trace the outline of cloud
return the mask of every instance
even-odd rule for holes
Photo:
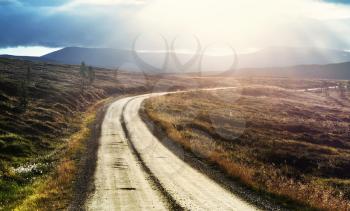
[[[17,0],[20,1],[23,5],[28,6],[34,6],[39,7],[44,6],[48,6],[52,7],[62,5],[69,2],[69,0],[38,0]]]
[[[177,0],[176,2],[171,0],[156,0],[151,4],[147,5],[137,16],[140,24],[144,31],[158,31],[162,33],[170,34],[169,37],[179,35],[190,35],[194,34],[198,36],[204,45],[219,42],[224,42],[229,43],[237,49],[260,48],[271,46],[302,46],[335,48],[350,47],[349,39],[345,32],[350,30],[350,6],[324,2],[317,0],[266,0],[262,1],[250,0],[221,0],[219,5],[217,0],[208,0],[204,1],[196,0]],[[340,43],[347,44],[342,46]]]
[[[16,5],[20,5],[20,2],[16,0],[0,0],[0,7],[11,6]]]
[[[142,5],[146,3],[146,0],[97,0],[99,1],[93,0],[70,0],[72,1],[67,1],[66,3],[52,9],[51,11],[53,12],[74,11],[81,9],[89,9],[94,8],[94,9],[98,8],[107,9],[107,11],[109,7],[122,7],[137,6]]]
[[[141,32],[161,33],[170,40],[178,35],[197,35],[204,45],[219,41],[229,43],[239,49],[260,48],[272,45],[304,46],[304,45],[329,48],[345,48],[350,49],[350,38],[346,35],[350,34],[350,5],[338,3],[347,1],[293,0],[266,0],[262,1],[250,0],[219,0],[209,0],[203,1],[195,0],[64,0],[0,0],[0,48],[19,46],[37,46],[58,47],[73,46],[130,48],[134,36]]]
[[[0,26],[1,30],[0,37],[0,48],[18,46],[44,46],[51,47],[74,46],[99,47],[108,45],[121,46],[125,42],[121,41],[128,35],[125,23],[128,22],[118,15],[120,11],[118,7],[99,8],[89,7],[81,8],[76,11],[69,11],[51,12],[55,9],[67,4],[67,1],[61,0],[46,1],[42,0],[36,0],[17,2],[13,1],[9,2],[1,1],[3,6],[0,6]]]
[[[339,3],[346,4],[350,4],[350,0],[324,0],[327,2]]]

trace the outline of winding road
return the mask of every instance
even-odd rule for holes
[[[85,204],[87,210],[169,210],[173,209],[188,210],[259,210],[257,208],[244,201],[227,190],[205,175],[188,165],[181,157],[176,155],[161,143],[150,131],[139,115],[139,110],[143,101],[149,97],[163,95],[171,92],[147,94],[133,97],[129,97],[118,100],[109,106],[103,122],[96,170],[94,177],[94,181],[95,189]],[[205,89],[208,90],[225,89],[223,88]]]

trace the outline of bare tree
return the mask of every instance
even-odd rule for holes
[[[6,70],[6,65],[4,64],[2,64],[0,70],[0,80],[2,78],[3,74]]]
[[[27,85],[26,81],[21,81],[19,85],[18,96],[19,94],[19,102],[18,107],[21,111],[25,111],[27,108],[28,102],[28,98]]]
[[[119,70],[119,65],[116,69],[115,68],[113,72],[114,76],[113,75],[114,79],[117,79],[118,72]]]
[[[80,67],[80,71],[79,74],[80,72],[81,82],[81,93],[84,94],[84,90],[86,85],[85,81],[87,76],[87,69],[84,61],[83,60]]]
[[[30,65],[28,65],[25,73],[25,77],[19,82],[18,87],[18,94],[19,102],[17,108],[18,106],[19,110],[23,112],[26,111],[28,103],[28,86],[30,85],[32,77],[32,69]]]
[[[41,73],[46,72],[47,69],[46,64],[44,61],[41,66],[40,71]]]
[[[31,76],[32,70],[31,66],[28,66],[26,72],[26,84],[29,85],[31,81]]]
[[[84,61],[82,61],[80,67],[80,74],[82,78],[85,78],[86,77],[86,73],[87,69]]]
[[[88,68],[88,77],[90,86],[92,83],[93,85],[93,83],[95,79],[95,73],[94,69],[90,66]]]
[[[329,87],[327,83],[328,82],[323,81],[322,86],[322,91],[326,97],[329,97]]]
[[[341,82],[339,82],[338,87],[339,96],[342,98],[345,98],[345,93],[346,89],[344,84]]]

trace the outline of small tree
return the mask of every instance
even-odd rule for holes
[[[119,71],[119,67],[118,66],[115,70],[114,68],[114,79],[117,79],[118,71]]]
[[[27,109],[28,101],[28,87],[31,81],[31,74],[32,70],[30,66],[27,66],[26,72],[25,74],[25,78],[21,80],[18,86],[18,94],[19,100],[18,107],[20,111],[24,111]]]
[[[80,69],[81,85],[81,91],[83,95],[85,87],[85,82],[87,75],[87,70],[84,60],[81,64]]]
[[[343,98],[345,97],[345,86],[341,81],[338,85],[338,88],[339,96]]]
[[[325,95],[327,98],[329,95],[329,87],[327,83],[328,82],[323,81],[322,86],[322,91]]]
[[[347,83],[347,90],[350,91],[350,80],[348,80]]]
[[[26,76],[26,84],[29,85],[31,81],[31,73],[32,71],[30,66],[27,67]]]
[[[95,78],[95,73],[94,69],[90,66],[88,68],[88,77],[90,85],[94,82]]]
[[[28,103],[28,100],[27,85],[25,81],[22,81],[19,86],[19,103],[18,108],[19,106],[20,110],[25,111],[27,107]]]
[[[41,73],[46,72],[47,69],[45,61],[43,64],[42,62],[42,65],[40,69],[40,71]]]
[[[85,78],[86,77],[86,73],[87,69],[84,60],[81,64],[80,69],[80,74],[82,78]]]
[[[4,64],[0,66],[2,66],[2,68],[0,70],[0,80],[2,78],[3,72],[7,71],[6,70],[6,65]]]

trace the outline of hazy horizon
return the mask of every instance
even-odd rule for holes
[[[50,53],[61,50],[65,48],[75,47],[77,46],[70,46],[64,47],[54,48],[39,46],[19,46],[17,47],[4,48],[0,49],[0,55],[23,56],[40,57]],[[236,52],[242,55],[246,54],[255,53],[267,49],[279,48],[283,48],[308,49],[313,48],[307,46],[303,47],[297,46],[299,47],[285,46],[270,46],[265,48],[259,49],[246,49]],[[221,56],[230,55],[233,53],[223,48],[221,49],[217,49],[210,52],[206,52],[203,54],[210,56]],[[173,52],[180,54],[193,54],[194,52],[193,50],[185,49],[178,49]],[[142,53],[163,53],[167,51],[162,50],[137,50],[137,52]],[[329,49],[316,48],[314,49],[331,50],[342,51],[346,52],[350,52],[350,50],[346,49],[333,49],[329,48]],[[124,49],[112,48],[118,50],[133,50],[131,49]],[[76,47],[79,48],[94,48],[92,47]]]

